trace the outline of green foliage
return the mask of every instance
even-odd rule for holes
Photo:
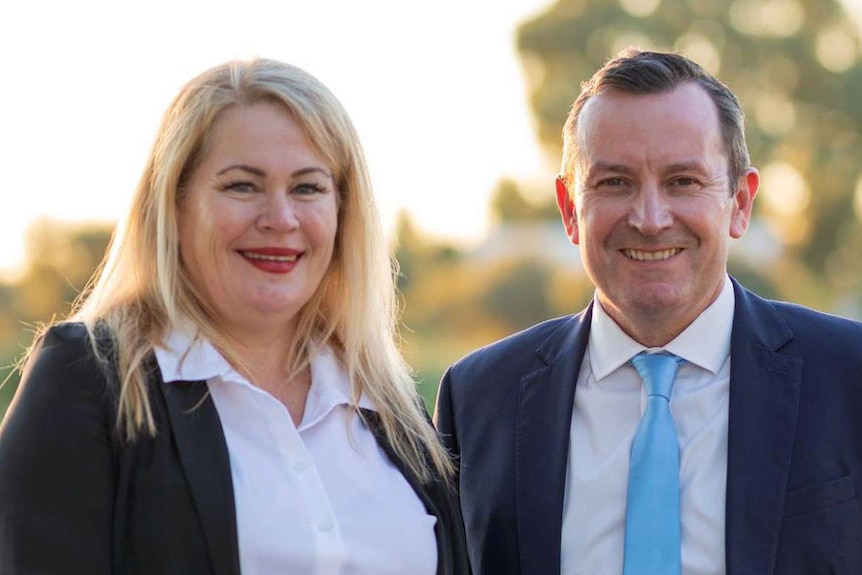
[[[15,368],[12,361],[12,354],[3,354],[4,362],[0,368],[0,421],[2,421],[3,416],[8,408],[17,387],[20,377],[18,372]]]
[[[591,297],[593,288],[578,265],[555,265],[539,258],[481,257],[476,249],[459,251],[449,246],[442,246],[418,234],[405,215],[399,230],[404,232],[397,250],[401,271],[401,288],[405,304],[403,318],[404,325],[402,351],[407,362],[414,368],[420,391],[429,406],[433,405],[439,380],[447,366],[470,351],[541,321],[580,310]],[[534,218],[531,223],[516,219],[519,225],[545,226],[550,215],[529,207],[525,210]],[[514,198],[513,205],[529,205],[527,199]],[[538,254],[548,246],[536,245],[530,248]],[[554,206],[554,221],[559,219]]]
[[[65,317],[71,310],[72,304],[100,263],[111,236],[113,227],[69,224],[40,219],[32,225],[28,233],[26,266],[21,276],[13,281],[0,284],[0,382],[6,381],[0,390],[0,419],[4,414],[18,383],[19,374],[13,369],[29,345],[39,325],[56,318]]]
[[[552,279],[552,271],[549,266],[529,260],[525,261],[508,262],[504,269],[489,283],[481,300],[477,303],[487,314],[514,331],[550,318],[551,313],[550,302],[546,295]]]
[[[860,221],[854,213],[854,191],[862,173],[860,128],[862,124],[862,67],[859,60],[859,33],[838,0],[619,0],[560,0],[548,10],[521,25],[516,39],[528,76],[530,99],[538,124],[539,137],[555,161],[561,156],[560,130],[582,83],[619,50],[633,45],[640,48],[679,51],[693,58],[729,85],[740,98],[748,115],[747,134],[753,163],[760,167],[763,177],[758,212],[784,246],[784,261],[760,272],[771,276],[774,283],[782,286],[782,296],[804,301],[811,295],[782,284],[780,273],[789,265],[808,276],[802,284],[817,285],[819,301],[825,292],[827,306],[851,295],[862,311],[862,242],[847,242],[860,236]]]
[[[560,217],[553,194],[549,193],[543,194],[524,189],[522,185],[512,179],[504,178],[497,185],[491,196],[491,212],[495,223],[500,224],[515,222],[557,221]],[[531,198],[538,197],[538,201]],[[549,182],[550,187],[553,182]]]

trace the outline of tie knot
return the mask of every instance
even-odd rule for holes
[[[649,354],[641,353],[632,358],[632,362],[644,383],[648,395],[656,395],[661,396],[670,401],[671,394],[675,378],[682,359],[675,355],[664,353]]]

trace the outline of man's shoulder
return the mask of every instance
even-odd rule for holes
[[[796,303],[778,300],[766,300],[785,317],[791,320],[802,320],[808,322],[812,321],[822,323],[828,325],[834,325],[844,327],[851,329],[862,329],[862,321],[830,313]]]
[[[798,344],[802,344],[808,347],[817,347],[822,345],[847,347],[857,352],[862,346],[862,321],[832,314],[795,303],[762,298],[750,292],[745,292],[743,297],[747,300],[745,304],[748,309],[761,309],[767,308],[776,314],[787,328],[793,340]],[[755,322],[759,319],[755,317],[747,319]]]
[[[774,309],[785,319],[795,335],[810,333],[814,335],[829,335],[833,338],[837,337],[848,338],[857,345],[862,344],[862,321],[857,320],[828,313],[798,304],[774,300],[768,300]]]

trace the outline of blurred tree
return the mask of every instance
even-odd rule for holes
[[[417,266],[416,260],[421,256],[418,252],[422,250],[422,244],[412,219],[406,211],[402,210],[396,215],[395,230],[396,245],[395,250],[395,258],[398,264],[397,286],[402,292],[409,288],[409,280]]]
[[[71,304],[84,287],[102,260],[114,226],[61,223],[46,218],[33,223],[28,230],[24,275],[13,285],[17,298],[15,308],[20,319],[26,322],[48,321],[52,316],[64,317],[71,309]]]
[[[0,391],[0,419],[4,413],[18,383],[18,374],[12,367],[30,343],[39,324],[67,316],[75,299],[99,265],[110,239],[113,226],[72,224],[43,219],[35,222],[29,227],[26,249],[25,268],[21,276],[12,282],[0,284],[0,382],[6,381]]]
[[[502,325],[504,331],[510,333],[547,319],[551,317],[550,305],[547,293],[551,283],[552,271],[549,266],[531,260],[506,262],[494,275],[493,280],[487,286],[479,303],[486,313]]]
[[[515,222],[556,221],[560,217],[553,194],[524,189],[523,185],[510,178],[504,178],[498,182],[491,195],[491,213],[495,224],[502,224]],[[547,186],[549,190],[553,189],[551,180]]]
[[[784,294],[804,300],[824,295],[793,292],[807,285],[828,293],[831,304],[852,293],[862,305],[862,246],[859,216],[854,214],[854,193],[858,212],[862,212],[862,173],[860,128],[862,124],[862,70],[858,30],[837,0],[623,0],[559,0],[552,7],[520,26],[517,41],[527,75],[540,140],[557,162],[561,151],[560,130],[582,83],[608,59],[627,46],[683,52],[723,80],[739,95],[748,114],[747,134],[753,161],[763,173],[759,212],[784,247],[784,257],[801,262],[797,270],[809,277],[788,285],[777,280]]]
[[[417,227],[409,213],[403,210],[396,215],[395,230],[395,242],[394,255],[398,263],[398,288],[405,293],[409,290],[411,284],[421,278],[425,269],[440,264],[457,260],[460,256],[460,251],[455,247],[447,243],[432,241],[425,237]]]

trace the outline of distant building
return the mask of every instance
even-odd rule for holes
[[[492,228],[486,238],[472,249],[465,250],[466,257],[486,265],[502,261],[523,260],[533,260],[552,266],[576,267],[582,269],[580,256],[578,248],[570,243],[560,222],[542,221],[534,222],[516,222],[506,223]]]

